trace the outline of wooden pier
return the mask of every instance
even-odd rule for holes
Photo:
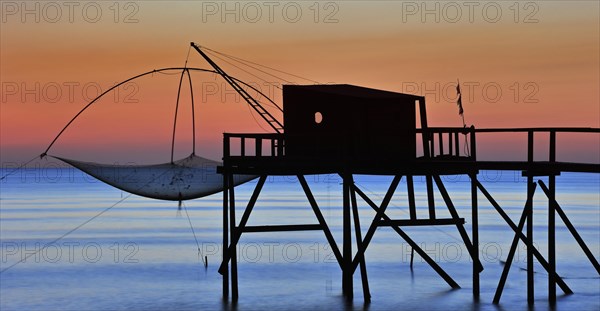
[[[556,303],[556,284],[567,294],[573,293],[556,271],[555,242],[555,214],[559,215],[600,275],[600,266],[555,199],[556,176],[564,172],[579,172],[600,173],[600,163],[573,163],[556,161],[556,133],[590,133],[598,136],[600,129],[582,128],[519,128],[505,129],[437,128],[428,126],[425,97],[344,84],[283,85],[283,108],[262,94],[269,104],[284,114],[282,123],[264,105],[252,96],[210,58],[200,46],[190,44],[198,52],[273,130],[274,134],[224,134],[223,149],[223,165],[216,170],[223,175],[223,261],[218,271],[223,275],[223,296],[228,299],[230,287],[233,301],[238,299],[238,279],[236,246],[243,232],[264,232],[318,230],[323,231],[341,269],[343,295],[353,297],[353,274],[359,266],[364,299],[369,302],[370,295],[364,254],[378,227],[384,226],[393,228],[452,288],[460,288],[456,282],[402,230],[409,226],[455,226],[461,237],[473,261],[473,296],[477,301],[480,295],[479,274],[484,268],[479,259],[478,192],[483,194],[515,233],[506,263],[493,302],[499,303],[519,240],[527,245],[527,297],[529,305],[534,303],[533,260],[534,256],[549,274],[549,299],[551,304]],[[308,224],[257,226],[246,226],[267,177],[273,175],[297,176],[318,223]],[[502,170],[521,171],[527,178],[527,198],[518,225],[512,221],[477,178],[479,170]],[[338,174],[343,180],[343,237],[340,251],[304,176],[312,174]],[[477,158],[477,138],[483,133],[506,133],[527,135],[527,161],[482,161]],[[440,176],[466,174],[471,180],[471,237],[464,227],[465,219],[461,218]],[[548,198],[548,229],[549,243],[548,260],[534,247],[533,216],[533,197],[538,184]],[[357,174],[394,176],[381,204],[377,205],[355,184],[353,177]],[[239,174],[257,175],[259,180],[239,222],[236,216],[234,176]],[[402,178],[406,178],[410,217],[406,219],[392,219],[385,212]],[[424,176],[426,181],[428,218],[417,218],[413,176]],[[376,212],[363,238],[358,213],[357,194]],[[537,135],[549,135],[548,160],[534,160],[534,139]],[[438,218],[436,214],[434,182],[448,210],[452,218]],[[352,228],[353,224],[356,244],[356,252],[352,252]],[[534,178],[548,176],[547,185]],[[417,142],[419,135],[421,143],[419,150]]]
[[[231,288],[231,299],[235,301],[238,297],[236,246],[242,234],[248,232],[264,232],[318,230],[323,231],[342,272],[342,287],[344,295],[349,298],[353,296],[353,276],[356,269],[360,271],[364,299],[368,302],[371,298],[364,255],[378,227],[390,227],[424,259],[451,288],[460,288],[459,284],[434,261],[403,229],[410,226],[455,226],[468,250],[473,262],[472,284],[474,300],[478,300],[480,295],[479,274],[484,268],[479,259],[478,195],[482,194],[500,215],[514,235],[506,263],[497,287],[493,302],[499,303],[519,241],[527,245],[527,301],[531,306],[534,301],[533,263],[535,258],[549,275],[548,297],[551,304],[556,304],[556,285],[566,294],[574,293],[556,271],[555,240],[556,214],[562,220],[600,276],[600,265],[556,200],[556,178],[563,172],[577,172],[600,173],[600,164],[561,162],[556,159],[556,136],[560,133],[585,133],[599,137],[600,128],[509,128],[497,129],[454,128],[432,128],[424,127],[414,131],[422,140],[422,152],[412,161],[396,161],[384,158],[373,161],[357,163],[355,158],[300,157],[286,154],[287,135],[283,134],[224,134],[224,163],[217,171],[224,175],[224,187],[229,190],[223,192],[223,246],[223,261],[219,270],[223,277],[223,295],[228,298]],[[287,225],[246,226],[249,218],[268,176],[296,176],[315,215],[316,223]],[[521,171],[523,176],[527,178],[527,199],[518,223],[513,222],[490,193],[478,179],[479,170],[500,170]],[[340,248],[336,242],[304,176],[312,174],[339,174],[343,181],[343,241]],[[527,136],[527,161],[478,161],[477,156],[477,138],[488,133],[509,133]],[[471,185],[471,218],[472,230],[469,234],[464,227],[465,219],[460,217],[440,176],[464,174],[469,176]],[[534,247],[533,212],[533,196],[540,188],[548,199],[548,252],[545,256]],[[353,180],[354,174],[387,175],[394,177],[381,204],[377,205]],[[251,174],[260,176],[253,193],[240,219],[236,218],[236,199],[232,181],[235,174]],[[409,217],[405,219],[391,219],[385,212],[402,177],[406,179],[407,188]],[[413,180],[415,176],[425,176],[427,190],[428,218],[417,218]],[[359,219],[357,196],[364,200],[374,212],[374,216],[364,236]],[[534,138],[546,136],[549,142],[548,160],[534,160]],[[440,218],[436,216],[434,183],[452,218]],[[547,177],[548,183],[535,179],[539,177]],[[353,225],[356,245],[352,245]],[[426,119],[420,123],[426,125]]]

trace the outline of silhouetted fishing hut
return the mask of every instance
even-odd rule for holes
[[[324,231],[343,273],[343,290],[345,295],[352,296],[352,274],[360,266],[365,298],[370,297],[364,260],[364,253],[377,227],[382,226],[391,226],[454,288],[458,287],[457,283],[446,273],[402,231],[401,226],[435,225],[456,225],[468,249],[472,250],[472,244],[463,226],[465,220],[459,217],[448,196],[447,204],[453,218],[436,218],[433,202],[433,183],[434,179],[446,199],[447,195],[439,178],[435,178],[427,156],[417,156],[416,140],[417,136],[416,111],[420,111],[420,124],[426,127],[425,101],[423,97],[350,85],[284,85],[283,90],[285,133],[277,134],[225,134],[224,149],[224,163],[219,172],[229,176],[224,179],[229,180],[236,174],[252,174],[261,176],[253,196],[239,224],[235,220],[235,198],[232,186],[224,196],[225,212],[230,214],[223,225],[231,228],[230,248],[223,253],[226,260],[231,260],[232,286],[233,298],[237,297],[237,276],[234,247],[243,232],[314,230]],[[318,224],[304,224],[280,226],[245,226],[267,175],[290,175],[297,176],[318,220]],[[343,179],[343,247],[339,250],[304,177],[308,174],[325,174],[338,173]],[[360,195],[366,202],[372,203],[371,199],[353,183],[353,174],[392,175],[394,179],[381,206],[370,204],[377,213],[363,240],[359,222],[356,195]],[[410,207],[410,219],[391,219],[385,215],[385,211],[403,175],[407,178]],[[431,195],[428,218],[417,219],[413,183],[413,175],[427,175],[428,191]],[[445,160],[467,161],[475,158],[460,156],[458,146],[458,132],[468,133],[468,129],[459,129],[449,134],[455,143],[450,144]],[[352,250],[352,214],[354,219],[355,237],[358,242],[355,255]],[[430,141],[427,135],[422,135],[425,155],[429,155]],[[477,169],[461,169],[461,173],[477,174]],[[481,267],[475,255],[476,269],[480,271]],[[219,271],[225,274],[227,269],[223,265]],[[232,154],[233,149],[240,150],[240,154]],[[232,149],[234,142],[240,144]],[[265,141],[269,148],[263,148]]]
[[[290,157],[307,158],[315,158],[337,162],[342,160],[353,167],[367,168],[377,165],[379,161],[413,161],[416,157],[416,121],[415,106],[419,101],[423,101],[422,97],[373,89],[351,85],[285,85],[283,89],[285,134],[286,140],[286,155]]]
[[[190,44],[215,69],[189,68],[164,68],[140,74],[117,84],[91,101],[67,123],[43,153],[43,157],[69,125],[84,111],[107,92],[131,80],[157,72],[181,70],[179,86],[180,93],[184,75],[188,75],[192,108],[192,155],[179,160],[174,160],[174,152],[179,94],[176,103],[170,163],[134,166],[104,165],[56,157],[117,188],[151,198],[182,201],[223,191],[223,259],[219,271],[223,276],[223,296],[228,297],[230,290],[235,301],[238,297],[238,287],[236,246],[242,234],[250,232],[267,232],[317,230],[323,232],[342,271],[342,290],[347,297],[353,297],[353,274],[359,267],[365,301],[371,299],[364,255],[378,227],[390,227],[453,288],[460,287],[403,229],[412,226],[455,226],[473,262],[472,286],[474,298],[479,299],[479,273],[484,269],[479,258],[478,192],[482,194],[515,234],[494,297],[494,304],[499,302],[519,241],[527,245],[527,299],[530,306],[534,301],[534,257],[548,273],[548,296],[551,304],[556,303],[556,285],[566,294],[573,293],[556,271],[555,221],[558,215],[600,276],[600,265],[556,200],[556,177],[563,172],[577,172],[600,173],[600,164],[563,162],[557,159],[557,133],[600,133],[599,128],[523,128],[477,129],[473,127],[428,127],[425,97],[349,85],[284,85],[283,90],[283,108],[253,86],[227,74],[206,53],[219,57],[227,57],[238,62],[242,59]],[[195,131],[194,104],[190,71],[215,73],[220,75],[275,132],[267,134],[243,133],[225,133],[223,143],[223,163],[215,169],[218,163],[195,155]],[[248,226],[247,223],[268,176],[274,175],[296,176],[315,215],[316,223],[303,224]],[[480,170],[499,170],[520,171],[527,179],[527,196],[520,219],[515,223],[476,177]],[[338,174],[343,180],[342,232],[343,236],[340,250],[304,176],[312,174]],[[477,158],[476,138],[487,133],[506,133],[527,135],[527,158],[521,161],[481,160]],[[471,199],[471,236],[464,228],[465,219],[461,218],[440,176],[457,174],[469,175]],[[538,184],[547,198],[548,259],[534,246],[533,198]],[[393,176],[382,202],[378,206],[354,181],[354,174]],[[402,178],[406,180],[408,217],[392,219],[386,211]],[[234,186],[250,180],[259,175],[258,181],[240,219],[236,218],[236,200]],[[366,232],[361,231],[357,196],[375,212]],[[426,206],[416,206],[413,176],[423,176],[426,182]],[[548,159],[534,159],[534,139],[537,135],[548,140]],[[248,90],[256,91],[270,106],[282,113],[285,123],[278,120],[264,104],[249,94]],[[441,197],[450,217],[436,216],[436,196]],[[547,184],[540,179],[535,183],[536,177],[545,177]],[[424,208],[424,213],[417,213],[417,208]]]
[[[512,129],[438,128],[428,127],[425,101],[425,97],[349,85],[283,85],[283,109],[272,103],[283,112],[284,123],[280,122],[230,76],[216,64],[197,46],[191,44],[249,104],[276,133],[271,134],[225,133],[223,144],[223,165],[216,170],[223,175],[223,257],[219,271],[223,276],[223,295],[228,298],[230,287],[233,300],[238,299],[237,262],[236,246],[242,234],[249,232],[265,232],[319,230],[323,232],[342,271],[342,290],[347,297],[353,297],[353,274],[359,267],[365,301],[371,300],[364,254],[377,228],[382,226],[390,227],[453,288],[461,287],[402,229],[409,226],[455,226],[470,254],[473,264],[473,294],[476,301],[480,295],[479,273],[484,269],[479,259],[478,212],[478,192],[482,193],[515,234],[493,302],[498,304],[519,240],[527,245],[527,298],[530,305],[534,302],[533,265],[534,256],[549,275],[549,299],[552,305],[556,300],[556,284],[565,294],[573,293],[556,271],[555,252],[555,215],[559,215],[600,276],[600,265],[579,235],[555,199],[555,177],[564,171],[600,173],[600,164],[559,162],[556,158],[556,133],[600,133],[600,129],[582,128],[516,128]],[[316,223],[308,224],[248,226],[247,223],[267,178],[274,175],[296,176],[316,217]],[[512,221],[477,178],[479,170],[504,170],[521,171],[527,178],[527,198],[518,224]],[[341,251],[333,236],[304,176],[312,174],[339,174],[343,181],[343,235]],[[527,161],[478,161],[476,139],[477,133],[502,133],[506,132],[527,134]],[[471,185],[471,237],[464,228],[465,219],[460,217],[440,175],[468,174]],[[538,183],[548,198],[548,260],[533,246],[533,196]],[[382,175],[394,177],[380,205],[376,204],[352,179],[354,174]],[[259,179],[240,220],[236,218],[235,196],[233,180],[235,175],[258,175]],[[385,213],[402,178],[406,178],[409,217],[402,219],[392,219]],[[427,190],[427,217],[417,217],[413,176],[424,176]],[[534,161],[534,134],[547,134],[549,138],[548,160]],[[360,225],[357,194],[375,213],[364,236]],[[442,218],[436,216],[435,189],[442,199],[450,217]],[[540,179],[536,184],[533,177],[548,176],[548,186]],[[352,234],[357,245],[353,252]],[[526,235],[522,232],[527,224]]]

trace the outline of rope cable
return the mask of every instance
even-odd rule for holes
[[[270,133],[270,131],[264,128],[261,123],[257,120],[252,109],[251,110],[249,105],[246,105],[250,115],[251,115],[255,122],[264,132],[269,133]]]
[[[215,53],[207,52],[210,54],[214,57],[219,59],[224,62],[229,64],[234,67],[250,75],[255,77],[260,80],[264,82],[280,89],[282,88],[278,86],[278,85],[272,82],[268,81],[257,75],[234,64],[216,55],[213,54]]]
[[[139,74],[134,76],[114,85],[99,95],[87,104],[73,117],[70,120],[60,131],[51,142],[45,150],[39,157],[44,157],[56,142],[58,139],[75,120],[85,111],[101,98],[108,93],[122,85],[133,80],[140,78],[147,75],[152,75],[155,73],[159,73],[167,75],[174,75],[179,73],[167,73],[164,71],[178,71],[186,69],[189,71],[196,71],[219,74],[217,71],[210,69],[190,67],[186,68],[180,67],[165,67],[167,68],[156,69]],[[278,110],[283,111],[282,108],[262,92],[249,84],[237,78],[230,76],[234,80],[254,90],[274,105]]]
[[[189,45],[188,48],[186,59],[184,65],[184,67],[187,67],[187,64],[188,62],[191,49],[191,45]]]
[[[7,177],[15,173],[26,166],[30,163],[37,159],[38,157],[43,158],[43,156],[36,156],[34,157],[28,161],[15,168],[5,175],[0,178],[0,181],[5,179]]]
[[[246,86],[257,92],[260,95],[269,101],[269,102],[273,104],[274,105],[270,105],[266,104],[268,106],[277,108],[279,111],[283,112],[283,109],[278,105],[270,98],[262,92],[251,85],[241,80],[231,76],[229,77],[237,82],[241,83]]]
[[[190,89],[191,103],[192,123],[192,154],[195,155],[196,145],[196,130],[195,123],[196,125],[195,116],[195,112],[194,97],[191,76],[188,69],[184,70],[186,71],[188,78]],[[186,63],[187,65],[187,60]]]
[[[248,63],[241,61],[235,57],[224,55],[221,53],[216,52],[214,53],[219,54],[229,58],[237,62],[253,69],[260,72],[286,82],[288,83],[292,83],[293,82],[288,80],[258,68],[248,64]],[[209,51],[206,52],[208,52],[212,55],[216,57],[214,54]]]
[[[41,248],[35,252],[23,257],[15,263],[1,270],[0,269],[0,274],[25,261],[32,256],[36,255],[43,251],[53,244],[61,240],[72,233],[94,220],[126,200],[134,194],[130,192],[127,196],[123,197],[119,200],[110,206],[82,223],[74,228],[70,230],[54,240],[46,244]],[[161,177],[174,168],[170,168],[159,174],[137,189],[136,191],[145,187],[157,179],[161,178]]]
[[[87,104],[67,123],[55,137],[49,145],[45,150],[39,157],[44,157],[55,143],[58,139],[71,124],[85,111],[93,104],[101,98],[106,94],[117,88],[122,85],[128,82],[147,75],[156,73],[160,73],[167,74],[162,71],[179,70],[177,71],[185,69],[180,67],[169,67],[167,68],[155,69],[132,77],[125,80],[121,82],[116,84],[103,92]],[[218,73],[214,70],[199,68],[187,68],[187,70],[192,70],[204,72]]]
[[[147,75],[157,73],[168,75],[174,75],[178,73],[168,73],[164,71],[177,70],[193,70],[205,72],[211,72],[214,74],[219,74],[217,71],[208,69],[198,68],[187,68],[187,63],[189,59],[189,55],[191,50],[191,45],[188,49],[185,66],[183,68],[179,67],[172,67],[152,70],[144,73],[139,74],[114,85],[99,95],[83,107],[59,132],[40,156],[44,157],[56,142],[58,139],[73,122],[85,111],[93,104],[109,92],[128,82]],[[270,67],[246,60],[207,48],[208,47],[202,47],[203,49],[235,60],[239,62],[244,62],[249,63],[278,72],[316,83],[320,83],[319,82]],[[283,111],[281,107],[263,93],[250,85],[236,78],[232,77],[231,78],[251,88],[264,97],[275,106],[278,110]],[[282,88],[277,85],[265,80],[260,77],[253,74],[213,54],[216,57],[251,75],[280,89]],[[173,156],[174,142],[173,141],[172,152],[172,158]]]
[[[196,243],[197,244],[198,254],[202,261],[202,262],[205,266],[207,265],[204,259],[204,257],[199,243],[192,224],[191,219],[187,210],[186,204],[182,202],[183,207],[185,212],[192,232]]]
[[[182,82],[186,69],[184,68],[181,73],[177,95],[175,110],[174,120],[172,137],[171,156],[171,163],[174,163],[174,151],[175,143],[176,129],[178,112],[179,102],[182,83]]]
[[[239,82],[252,89],[272,103],[274,105],[270,105],[260,102],[261,104],[276,108],[282,112],[284,110],[265,94],[249,84],[234,77],[228,75],[228,77],[237,82]],[[281,90],[281,87],[275,83],[266,80],[228,61],[218,56],[217,56],[210,52],[207,52],[214,57],[219,59],[233,66],[238,69],[243,71],[255,77],[269,85],[271,85]]]
[[[275,102],[262,92],[248,83],[234,77],[228,75],[228,77],[237,82],[241,83],[255,91],[260,95],[265,98],[270,102],[274,105],[273,106],[261,102],[261,104],[263,104],[276,108],[282,112],[283,112],[283,109],[278,105]],[[219,59],[255,77],[259,79],[269,85],[271,85],[279,89],[283,89],[275,83],[266,80],[230,62],[229,62],[218,56],[217,56],[210,52],[207,52],[210,54],[214,57]],[[283,80],[286,81],[287,83],[287,80]]]
[[[179,74],[178,72],[168,73],[163,72],[159,71],[157,71],[157,73],[165,75],[169,75],[169,76],[173,75],[177,75]]]
[[[298,78],[318,84],[320,84],[320,82],[307,78],[300,76],[287,72],[274,68],[264,65],[247,60],[237,57],[230,55],[205,47],[202,46],[200,47],[204,49],[230,58],[235,59],[239,62],[245,62],[249,63],[278,72],[292,76]]]
[[[132,195],[131,193],[123,198],[119,200],[115,203],[84,222],[76,227],[70,230],[54,240],[46,244],[41,248],[37,251],[33,253],[29,253],[28,255],[23,257],[18,261],[10,266],[0,270],[0,274],[25,261],[32,256],[36,255],[43,251],[50,246],[61,240],[70,234],[74,232],[82,227],[100,216],[124,201]]]

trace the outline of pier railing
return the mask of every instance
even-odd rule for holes
[[[285,149],[285,143],[284,134],[274,133],[265,133],[261,134],[251,133],[224,133],[223,152],[223,156],[225,159],[232,156],[247,157],[280,157],[284,155]]]
[[[456,159],[461,158],[471,160],[476,160],[475,135],[476,131],[474,127],[467,128],[447,127],[432,127],[423,129],[417,129],[416,133],[421,135],[422,141],[422,148],[416,156],[427,158],[435,158]],[[460,141],[464,138],[463,142]]]
[[[564,128],[523,128],[501,129],[476,129],[476,133],[519,133],[527,135],[527,162],[534,162],[535,148],[535,137],[540,138],[540,135],[547,135],[548,143],[548,157],[545,161],[551,162],[557,162],[557,152],[558,148],[557,141],[557,134],[581,133],[596,134],[597,141],[600,141],[600,128],[580,128],[566,127]],[[596,163],[589,163],[592,164],[598,164],[597,160]],[[544,161],[540,159],[539,161]]]
[[[518,162],[534,162],[535,139],[542,135],[541,139],[548,142],[547,159],[536,159],[535,161],[557,162],[557,134],[568,133],[579,133],[600,134],[600,128],[567,127],[561,128],[548,128],[544,127],[534,128],[491,128],[477,129],[473,127],[466,128],[452,127],[430,127],[423,129],[416,129],[416,135],[422,136],[417,141],[417,158],[428,158],[433,160],[454,161],[477,161],[478,148],[476,143],[484,134],[515,133],[515,141],[518,141],[518,135],[524,135],[527,139],[526,159]],[[286,154],[286,134],[272,133],[257,134],[253,133],[224,133],[223,153],[224,159],[237,158],[251,159],[256,158],[283,158]],[[595,165],[599,163],[588,163]]]

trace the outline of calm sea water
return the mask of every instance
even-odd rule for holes
[[[480,240],[481,256],[485,269],[481,276],[481,302],[475,303],[472,298],[471,263],[456,228],[451,226],[411,228],[405,229],[463,288],[454,291],[419,257],[415,255],[413,271],[409,267],[411,248],[390,228],[378,229],[366,254],[366,258],[372,301],[370,305],[363,304],[359,269],[355,275],[355,297],[352,303],[346,302],[341,293],[341,272],[322,232],[262,233],[247,233],[241,238],[239,250],[239,301],[236,306],[222,302],[221,277],[217,272],[221,252],[221,194],[186,202],[180,211],[176,203],[131,196],[72,169],[24,169],[0,182],[0,239],[1,245],[0,310],[208,310],[236,308],[240,310],[350,310],[359,309],[382,310],[526,310],[526,248],[520,245],[499,307],[491,303],[513,236],[512,232],[480,193]],[[557,270],[576,294],[564,297],[558,288],[558,310],[600,310],[600,278],[562,222],[557,219]],[[557,199],[597,259],[600,259],[600,176],[596,174],[564,174],[558,178]],[[250,219],[249,225],[270,224],[317,223],[296,179],[279,177],[269,179]],[[479,178],[514,221],[518,221],[525,199],[525,183],[519,172],[486,171]],[[341,243],[341,186],[338,176],[308,176],[312,189],[337,241]],[[461,216],[467,220],[466,228],[470,234],[470,198],[468,178],[464,175],[444,178],[445,184]],[[547,252],[547,201],[539,188],[535,196],[535,241],[542,254]],[[387,177],[357,176],[356,183],[376,201],[380,202],[391,180]],[[536,310],[547,310],[547,273],[536,263]],[[407,218],[406,184],[402,181],[388,210],[392,218]],[[251,182],[236,188],[239,218],[255,184]],[[417,204],[421,217],[427,215],[424,180],[416,178]],[[360,219],[364,236],[375,212],[359,199]],[[436,198],[438,218],[448,215],[440,196]],[[209,259],[206,270],[200,258],[205,256]],[[186,216],[186,209],[190,217],[196,239]]]

